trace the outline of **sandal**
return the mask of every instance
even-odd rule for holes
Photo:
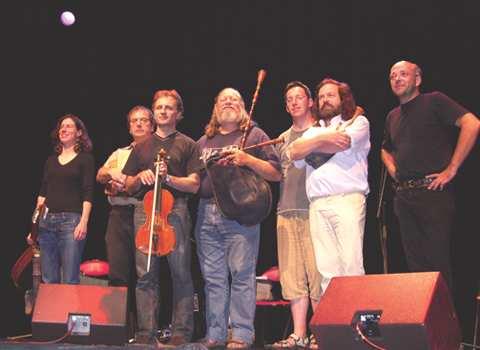
[[[282,349],[291,348],[289,349],[298,348],[306,348],[309,342],[309,341],[308,337],[301,338],[294,333],[291,333],[286,339],[278,341],[271,345],[271,348],[284,348]]]
[[[318,350],[318,348],[319,348],[315,337],[314,334],[311,334],[309,338],[309,349],[314,350]]]
[[[226,346],[227,349],[242,349],[240,350],[250,349],[252,345],[252,344],[242,341],[231,339],[233,340],[229,340]]]

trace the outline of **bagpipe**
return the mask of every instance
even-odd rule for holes
[[[270,186],[265,179],[247,167],[243,167],[228,163],[225,164],[219,161],[225,156],[225,152],[216,152],[202,158],[204,163],[207,174],[211,182],[215,201],[222,214],[227,218],[236,221],[242,225],[249,226],[258,224],[269,215],[272,208],[272,195]],[[262,69],[258,73],[256,90],[253,97],[250,111],[248,114],[248,120],[247,127],[243,130],[243,134],[239,145],[231,145],[232,150],[237,149],[244,151],[275,144],[283,142],[283,139],[276,139],[245,147],[246,140],[253,126],[251,119],[261,85],[266,75],[266,71]]]

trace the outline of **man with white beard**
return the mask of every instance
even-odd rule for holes
[[[201,174],[200,197],[195,234],[200,265],[205,282],[206,314],[207,331],[203,344],[210,348],[226,345],[227,349],[245,349],[252,345],[254,338],[254,319],[256,303],[256,265],[259,246],[260,224],[248,226],[223,216],[215,200],[210,177],[205,172]],[[244,102],[239,92],[231,88],[225,88],[216,97],[211,119],[205,129],[205,134],[198,142],[203,159],[207,159],[213,155],[226,155],[219,161],[224,164],[232,164],[236,166],[249,169],[269,181],[279,181],[281,177],[278,157],[273,146],[262,147],[246,152],[239,150],[244,129],[248,127],[249,121]],[[261,128],[254,126],[248,134],[246,146],[270,140]],[[232,326],[232,338],[227,340],[228,320]]]

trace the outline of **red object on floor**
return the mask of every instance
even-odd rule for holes
[[[278,340],[278,338],[272,338],[271,334],[267,330],[272,324],[273,319],[274,320],[286,318],[286,324],[282,327],[283,331],[283,335],[282,339],[286,338],[291,328],[292,320],[290,310],[290,301],[281,299],[274,300],[256,300],[256,307],[255,325],[256,331],[256,345],[263,346],[268,343]],[[278,266],[273,266],[264,272],[260,277],[260,279],[265,279],[278,284],[280,280],[280,275]],[[267,323],[270,326],[266,328]]]
[[[275,282],[279,282],[280,280],[280,275],[278,266],[273,266],[264,272],[262,275],[264,277],[271,281]]]
[[[80,265],[80,269],[81,273],[87,276],[95,277],[106,276],[109,274],[109,265],[107,262],[96,259],[92,259],[94,260],[89,260],[84,262]]]

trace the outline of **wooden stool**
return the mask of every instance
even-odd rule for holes
[[[292,326],[292,318],[290,310],[290,302],[277,297],[275,300],[257,300],[256,303],[255,330],[256,329],[255,341],[256,345],[263,346],[276,340],[278,340],[278,334],[272,334],[272,330],[275,330],[278,320],[282,326],[283,337],[280,339],[285,339]],[[279,270],[277,266],[274,266],[264,272],[261,276],[257,277],[257,282],[264,280],[276,283],[280,282]],[[282,320],[287,317],[287,321],[284,326]]]
[[[279,339],[285,339],[292,327],[292,318],[290,310],[290,301],[284,300],[276,300],[272,301],[257,301],[256,305],[255,327],[256,329],[256,345],[263,346],[269,343],[271,343]],[[273,329],[277,328],[275,323],[280,323],[281,325],[286,317],[287,321],[282,328],[282,338],[279,338],[279,334],[274,334]]]

